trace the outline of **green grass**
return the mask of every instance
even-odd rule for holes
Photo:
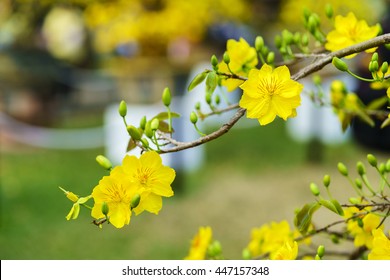
[[[185,256],[191,236],[183,235],[180,239],[170,238],[163,225],[160,232],[151,231],[149,226],[169,217],[147,214],[132,218],[131,226],[121,230],[108,226],[101,230],[91,224],[91,217],[86,209],[82,209],[79,219],[75,221],[66,221],[65,217],[72,204],[57,187],[61,186],[80,195],[88,195],[103,175],[108,174],[95,161],[96,155],[104,152],[99,149],[80,151],[46,150],[21,147],[22,149],[1,153],[0,164],[1,195],[0,222],[0,259],[178,259]],[[185,193],[164,202],[167,207],[172,208],[178,217],[171,217],[180,219],[179,201],[199,190],[204,182],[225,168],[229,170],[234,169],[244,174],[263,172],[274,172],[280,168],[292,168],[297,165],[305,164],[308,151],[306,145],[292,141],[286,134],[284,123],[276,121],[274,125],[244,129],[235,129],[218,140],[206,145],[207,159],[205,165],[199,170],[191,174],[187,174],[183,180]],[[334,164],[338,158],[356,154],[357,146],[351,145],[323,148],[325,163]],[[200,206],[195,205],[193,211]],[[173,230],[182,231],[178,228]]]

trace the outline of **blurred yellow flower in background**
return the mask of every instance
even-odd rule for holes
[[[374,229],[372,232],[373,238],[373,242],[372,250],[368,255],[368,260],[390,260],[390,242],[389,238],[385,235],[382,229]]]
[[[212,240],[212,229],[209,227],[200,227],[198,232],[193,239],[191,243],[191,245],[189,253],[185,258],[187,260],[205,260],[207,255],[207,250]]]

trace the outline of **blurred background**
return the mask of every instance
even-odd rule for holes
[[[354,195],[341,176],[337,175],[336,162],[342,161],[349,165],[364,159],[367,152],[373,153],[381,159],[388,156],[389,147],[376,142],[358,141],[352,130],[342,134],[337,118],[330,109],[314,108],[304,97],[296,119],[286,122],[278,121],[261,128],[256,120],[243,120],[229,133],[218,140],[198,148],[177,154],[164,156],[164,161],[177,170],[178,175],[174,185],[176,196],[165,200],[160,215],[145,214],[132,218],[131,225],[120,230],[107,226],[102,230],[94,226],[88,211],[82,211],[77,221],[66,221],[65,217],[72,205],[58,189],[58,185],[81,196],[87,196],[103,175],[108,174],[94,161],[97,154],[105,154],[117,165],[125,154],[128,138],[116,108],[122,99],[129,104],[129,122],[137,125],[140,117],[164,111],[160,99],[163,89],[169,87],[174,97],[173,108],[184,117],[175,123],[175,136],[180,140],[190,140],[197,137],[187,117],[195,102],[204,100],[202,85],[188,94],[186,87],[193,76],[209,67],[209,58],[215,53],[220,59],[226,47],[226,39],[244,37],[251,45],[257,35],[262,35],[268,45],[273,45],[273,36],[287,27],[292,31],[301,30],[302,8],[306,7],[323,17],[325,3],[332,3],[336,13],[345,14],[350,10],[371,24],[385,19],[387,1],[285,0],[217,0],[213,1],[149,0],[0,0],[0,259],[181,259],[187,254],[191,239],[200,226],[210,225],[214,231],[214,238],[221,240],[226,258],[241,258],[241,250],[249,243],[250,229],[271,221],[286,219],[292,224],[294,209],[312,200],[308,186],[311,181],[320,183],[324,174],[334,175],[334,193],[342,200]],[[214,118],[200,126],[205,131],[210,131],[232,115],[228,113],[218,118]],[[328,87],[334,73],[325,69],[324,87]],[[320,212],[321,224],[337,218]],[[358,86],[347,77],[337,76],[354,88]],[[310,78],[303,81],[307,92],[311,86]],[[232,93],[228,98],[237,101],[240,93]],[[390,143],[383,135],[372,137]],[[324,29],[330,28],[329,22],[324,21]],[[379,133],[373,130],[364,134]]]

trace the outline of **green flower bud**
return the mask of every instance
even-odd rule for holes
[[[107,203],[108,202],[103,201],[105,202],[102,203],[101,210],[103,214],[103,215],[107,216],[109,212],[109,207]]]
[[[268,57],[267,56],[269,52],[269,48],[266,46],[264,46],[261,51],[261,53],[264,57]]]
[[[200,102],[196,102],[195,104],[195,108],[196,110],[200,110],[201,108],[201,103]]]
[[[145,138],[141,138],[141,140],[140,140],[144,148],[149,148],[149,143],[147,139]]]
[[[283,43],[283,41],[280,35],[276,35],[274,39],[274,41],[276,48],[280,49],[282,47]],[[259,52],[261,51],[260,49]]]
[[[250,260],[252,257],[250,252],[249,249],[245,248],[242,252],[242,258],[245,260]]]
[[[119,105],[118,111],[120,116],[123,117],[125,117],[127,114],[127,103],[126,105],[125,101],[122,100]]]
[[[293,41],[294,38],[292,33],[289,31],[285,29],[282,32],[282,37],[284,41],[287,45],[290,45]]]
[[[386,61],[384,62],[383,62],[381,67],[381,71],[383,74],[387,73],[388,69],[389,66],[387,61]]]
[[[190,121],[194,124],[196,124],[198,120],[198,117],[196,113],[195,112],[191,112],[190,117]]]
[[[146,124],[144,132],[145,134],[148,138],[152,138],[153,136],[153,131],[151,127],[151,121],[148,121]]]
[[[359,198],[351,197],[350,196],[349,201],[350,203],[356,205],[360,204],[361,202],[361,200]]]
[[[261,52],[261,51],[264,46],[264,40],[262,36],[257,36],[255,39],[255,48],[257,52]]]
[[[309,18],[311,14],[310,10],[306,7],[304,7],[303,10],[303,15],[305,20],[307,21]]]
[[[168,87],[166,87],[163,92],[162,96],[162,100],[163,104],[167,107],[170,105],[171,101],[171,95],[170,91]]]
[[[378,53],[376,52],[374,52],[372,56],[371,61],[378,61],[379,57]]]
[[[139,130],[139,129],[132,125],[128,125],[127,128],[127,130],[133,140],[137,140],[137,141],[141,139],[141,134]]]
[[[380,173],[380,174],[384,174],[386,171],[386,167],[384,163],[380,163],[382,164],[379,164],[378,169]]]
[[[215,97],[215,104],[219,105],[220,103],[220,97],[221,96],[217,95]]]
[[[317,250],[317,254],[320,258],[324,258],[323,257],[325,253],[325,249],[324,245],[319,245]]]
[[[359,227],[363,228],[364,224],[362,219],[359,217],[357,219],[357,223]]]
[[[141,197],[140,196],[138,193],[134,195],[131,200],[130,205],[131,209],[132,209],[138,206],[140,202]]]
[[[156,130],[159,128],[159,120],[158,118],[154,118],[151,122],[151,129],[155,131]]]
[[[229,52],[225,52],[223,55],[223,59],[224,63],[229,64],[230,62],[230,57],[228,53]]]
[[[211,104],[212,100],[212,93],[208,92],[205,94],[205,100],[207,104]]]
[[[363,185],[362,181],[360,180],[362,179],[356,178],[355,181],[355,185],[356,185],[358,189],[362,189]]]
[[[318,26],[319,21],[317,19],[314,15],[315,14],[311,14],[308,19],[308,25],[307,25],[310,32],[313,33],[314,33]]]
[[[357,171],[360,176],[361,176],[366,173],[365,167],[363,163],[360,161],[358,161],[357,164]]]
[[[310,185],[310,189],[314,196],[318,196],[320,193],[318,186],[314,183],[311,183]]]
[[[321,260],[321,257],[317,254],[316,254],[314,259],[317,260]]]
[[[143,130],[145,130],[146,125],[147,121],[146,116],[143,116],[140,121],[140,128]]]
[[[378,166],[377,165],[377,160],[375,156],[371,154],[368,154],[367,157],[367,159],[370,165],[374,167]]]
[[[301,41],[301,34],[299,32],[295,32],[297,33],[294,33],[293,37],[293,41],[295,44],[299,44]]]
[[[369,71],[372,73],[374,73],[378,71],[379,70],[379,66],[378,61],[371,61],[369,64]]]
[[[326,4],[325,8],[325,12],[326,16],[330,19],[333,17],[333,13],[334,13],[332,5],[328,3],[329,4]]]
[[[337,166],[339,172],[344,176],[348,176],[348,170],[347,168],[343,163],[339,162]]]
[[[211,64],[214,68],[218,66],[218,62],[219,63],[217,58],[216,55],[212,55],[211,58]]]
[[[309,36],[308,38],[307,34],[303,34],[301,40],[302,47],[303,46],[308,46],[309,42]]]
[[[332,62],[333,65],[339,70],[344,72],[348,71],[348,67],[346,63],[342,60],[336,57],[333,57]]]
[[[323,179],[323,183],[325,187],[328,187],[330,184],[330,175],[324,175]]]
[[[389,172],[390,172],[390,158],[386,163],[385,168],[386,166],[386,171]]]
[[[269,52],[266,59],[268,64],[273,64],[275,60],[275,53],[273,52]]]
[[[102,155],[98,155],[96,158],[97,163],[105,169],[108,170],[112,169],[112,164],[109,159]]]
[[[220,242],[216,240],[215,239],[209,246],[207,250],[208,255],[213,258],[218,256],[220,255],[222,251],[222,247]]]
[[[338,244],[339,242],[339,237],[335,234],[331,234],[331,240],[334,244]]]

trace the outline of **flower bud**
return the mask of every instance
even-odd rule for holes
[[[230,57],[228,53],[229,52],[225,52],[223,55],[223,60],[225,64],[229,64],[230,62]]]
[[[219,105],[220,103],[220,97],[221,96],[217,95],[215,97],[215,104]]]
[[[390,158],[386,163],[385,165],[387,173],[388,172],[390,172]]]
[[[331,234],[331,240],[334,244],[338,244],[339,242],[339,237],[335,234]]]
[[[101,210],[103,214],[103,215],[107,216],[109,212],[109,207],[107,203],[108,202],[103,201],[105,202],[102,203]]]
[[[266,59],[268,64],[273,64],[275,60],[275,53],[273,52],[269,52]]]
[[[363,163],[360,161],[358,161],[357,164],[357,171],[360,176],[361,176],[366,173],[365,167]]]
[[[123,117],[125,117],[127,114],[127,103],[126,105],[125,101],[122,100],[119,105],[118,111],[120,116]]]
[[[131,200],[130,205],[131,209],[132,209],[138,206],[140,202],[141,197],[140,196],[138,193],[134,195]]]
[[[170,105],[171,101],[171,93],[168,87],[166,87],[163,92],[162,96],[162,100],[163,104],[167,107]]]
[[[378,71],[379,70],[379,66],[378,61],[374,60],[376,61],[371,61],[369,64],[369,71],[372,73],[374,73]]]
[[[314,196],[318,196],[320,193],[318,186],[314,183],[311,183],[310,185],[310,189]]]
[[[242,252],[242,258],[245,260],[250,260],[252,258],[251,253],[249,250],[250,249],[245,248]]]
[[[198,117],[196,113],[195,112],[191,112],[190,117],[190,121],[194,124],[196,124],[198,120]]]
[[[346,63],[342,60],[336,57],[333,57],[332,62],[333,65],[339,70],[345,72],[348,70],[348,67]]]
[[[290,45],[293,41],[294,38],[292,33],[289,31],[285,29],[282,32],[282,37],[284,41],[287,45]]]
[[[145,134],[148,138],[152,138],[153,136],[153,131],[151,127],[151,121],[148,121],[146,124],[144,132]]]
[[[209,246],[207,250],[208,255],[213,258],[218,256],[220,255],[222,251],[222,247],[220,242],[216,240],[215,239]]]
[[[137,141],[141,139],[141,134],[139,130],[139,129],[132,125],[128,125],[127,128],[127,130],[133,140],[137,140]]]
[[[143,130],[145,130],[146,123],[147,121],[146,116],[143,116],[140,121],[140,128]]]
[[[206,92],[205,96],[205,100],[207,104],[211,104],[212,100],[212,93],[208,92]]]
[[[112,164],[109,159],[102,155],[98,155],[96,158],[97,163],[105,169],[108,170],[112,169]]]
[[[141,138],[141,140],[140,140],[144,148],[149,148],[149,143],[147,139],[145,138]]]
[[[67,192],[66,195],[67,198],[73,202],[76,203],[78,200],[79,199],[77,195],[76,195],[72,192]]]
[[[388,69],[389,66],[387,61],[386,61],[382,63],[381,70],[382,73],[385,74],[387,73]]]
[[[360,199],[355,197],[350,197],[349,200],[349,202],[355,205],[361,204],[360,203]]]
[[[371,61],[378,61],[379,56],[377,52],[374,52],[372,56]]]
[[[317,28],[319,24],[319,20],[317,15],[316,17],[316,14],[311,14],[308,19],[308,28],[311,33],[314,33]]]
[[[293,37],[293,41],[295,44],[299,44],[301,41],[301,34],[299,32],[295,32],[297,33],[294,33]]]
[[[314,84],[319,86],[319,84],[320,86],[322,82],[321,77],[321,76],[316,74],[316,75],[313,76],[313,80]]]
[[[375,156],[371,154],[368,154],[367,157],[367,159],[370,165],[374,167],[378,166],[377,165],[377,160]]]
[[[356,185],[358,189],[362,189],[363,184],[361,180],[358,178],[356,178],[355,181],[355,185]]]
[[[317,251],[317,255],[321,258],[323,257],[325,252],[325,248],[324,245],[319,245]]]
[[[308,46],[309,42],[309,36],[308,38],[307,34],[303,34],[301,38],[301,42],[302,46]]]
[[[201,108],[201,103],[200,102],[196,102],[195,104],[195,108],[196,110],[200,110]]]
[[[360,228],[363,228],[364,224],[362,219],[359,217],[357,219],[357,223]]]
[[[326,15],[330,20],[333,16],[333,9],[332,5],[328,3],[327,5],[326,3],[325,9],[325,13]]]
[[[274,40],[275,46],[279,49],[281,48],[283,44],[282,39],[280,35],[276,35]],[[259,52],[261,51],[260,49]]]
[[[337,166],[339,172],[344,176],[348,176],[348,170],[347,168],[343,163],[339,162]]]
[[[324,175],[323,179],[323,183],[325,187],[328,187],[330,184],[330,175]]]
[[[380,163],[382,164],[379,164],[378,169],[381,175],[382,174],[383,175],[386,171],[386,167],[384,163]]]
[[[218,62],[219,63],[217,58],[216,55],[212,55],[211,58],[211,64],[214,68],[218,66]]]
[[[255,39],[255,48],[257,52],[261,52],[262,49],[264,45],[264,40],[262,36],[257,36]]]
[[[159,127],[159,120],[158,118],[154,118],[151,122],[151,129],[154,131],[158,129]]]

